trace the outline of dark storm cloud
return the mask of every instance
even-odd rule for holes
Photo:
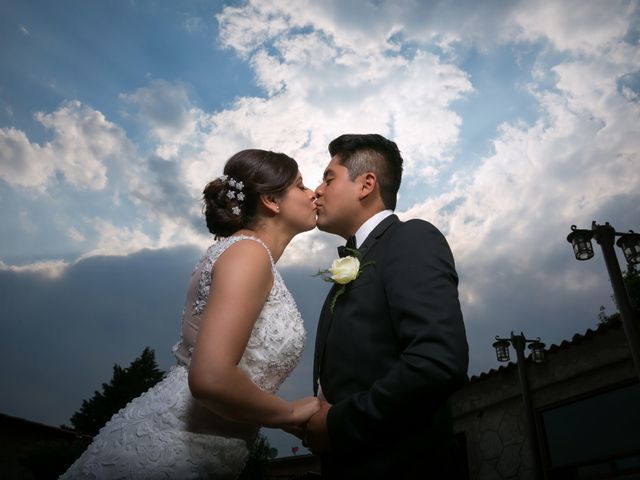
[[[154,348],[161,367],[165,369],[173,363],[169,350],[179,335],[179,318],[182,308],[187,280],[200,252],[190,248],[176,248],[163,251],[144,251],[125,257],[94,257],[83,260],[69,267],[62,277],[48,279],[36,274],[0,271],[0,302],[2,306],[0,321],[3,331],[0,341],[0,361],[10,366],[3,378],[4,393],[0,398],[0,412],[54,424],[64,422],[101,383],[109,380],[114,362],[126,366],[147,346]]]

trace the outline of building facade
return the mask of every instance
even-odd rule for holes
[[[537,365],[528,359],[525,363],[529,380],[529,389],[534,412],[534,437],[529,435],[517,365],[512,363],[475,377],[453,397],[454,429],[464,440],[467,453],[469,478],[475,480],[524,479],[569,479],[640,478],[640,385],[630,357],[629,348],[620,321],[611,321],[546,350],[546,362]],[[536,475],[534,451],[539,452],[540,473]]]

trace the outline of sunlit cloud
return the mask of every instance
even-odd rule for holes
[[[199,197],[204,184],[220,173],[227,158],[242,148],[258,147],[286,152],[298,160],[307,184],[314,188],[328,159],[326,144],[344,132],[377,132],[396,140],[405,158],[405,179],[401,195],[414,203],[399,214],[404,218],[415,216],[431,221],[446,233],[464,266],[505,258],[522,241],[535,242],[519,262],[524,269],[543,248],[540,239],[551,233],[542,228],[533,237],[524,227],[553,215],[559,230],[576,216],[576,209],[586,219],[613,195],[635,195],[639,179],[632,167],[637,160],[637,137],[631,130],[638,113],[634,82],[619,83],[634,72],[640,55],[637,45],[624,40],[632,26],[635,3],[617,2],[614,9],[596,2],[571,5],[548,2],[515,2],[505,8],[502,2],[487,2],[483,15],[473,1],[457,5],[342,2],[299,2],[281,1],[247,2],[218,12],[219,44],[233,51],[251,66],[264,96],[237,97],[227,108],[208,112],[194,104],[188,84],[157,79],[142,88],[120,94],[120,100],[148,135],[137,153],[123,130],[99,112],[77,102],[69,102],[53,113],[38,113],[36,119],[54,134],[54,140],[41,146],[13,127],[1,129],[0,152],[6,158],[0,176],[15,186],[45,187],[57,171],[75,188],[105,189],[109,157],[119,157],[124,184],[113,185],[112,198],[117,207],[124,195],[137,207],[136,224],[98,228],[98,241],[84,255],[131,253],[137,248],[157,248],[185,243],[202,245],[209,241],[206,231],[196,227],[201,218]],[[531,123],[516,121],[501,124],[491,142],[493,151],[475,164],[464,163],[458,158],[461,127],[474,119],[461,117],[455,106],[476,94],[473,76],[458,64],[458,54],[474,44],[485,50],[509,43],[544,42],[531,69],[528,94],[540,117]],[[322,234],[309,234],[293,242],[283,261],[293,265],[326,262],[335,240]],[[202,29],[201,18],[187,18],[185,28]],[[487,249],[499,237],[502,248]],[[78,242],[77,230],[71,239]]]
[[[129,226],[119,227],[110,222],[103,219],[95,219],[93,222],[93,227],[98,234],[98,240],[95,248],[81,256],[80,259],[95,256],[123,256],[147,248],[153,248],[157,245],[149,236],[143,233],[141,228],[133,226]]]
[[[53,138],[42,145],[30,141],[25,133],[12,127],[0,129],[0,177],[12,185],[19,187],[45,188],[55,173],[60,173],[69,184],[77,189],[98,190],[104,189],[107,184],[107,162],[117,156],[125,156],[132,148],[123,130],[109,121],[99,112],[77,101],[70,101],[64,103],[59,109],[51,113],[37,112],[35,118],[40,124],[53,134]]]
[[[25,265],[8,265],[0,260],[0,271],[9,271],[22,274],[34,274],[51,279],[57,279],[62,276],[69,265],[67,262],[61,260],[41,261]]]

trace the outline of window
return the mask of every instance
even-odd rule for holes
[[[640,472],[640,384],[633,384],[541,412],[552,470],[552,478],[609,478],[618,473]]]

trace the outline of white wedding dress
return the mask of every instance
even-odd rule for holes
[[[200,317],[206,303],[211,285],[211,271],[216,260],[230,245],[241,240],[257,241],[267,248],[258,238],[243,236],[232,236],[221,240],[211,246],[197,264],[188,287],[187,298],[182,317],[181,340],[172,348],[178,362],[160,382],[116,413],[100,431],[88,448],[61,478],[66,479],[92,478],[97,479],[197,479],[205,478],[234,479],[240,474],[248,458],[251,445],[257,435],[258,427],[229,421],[207,410],[194,400],[189,390],[187,379],[189,362],[199,327]],[[253,329],[247,346],[239,365],[261,389],[274,394],[297,364],[304,345],[306,334],[298,309],[275,266],[269,252],[274,279],[273,286]]]

